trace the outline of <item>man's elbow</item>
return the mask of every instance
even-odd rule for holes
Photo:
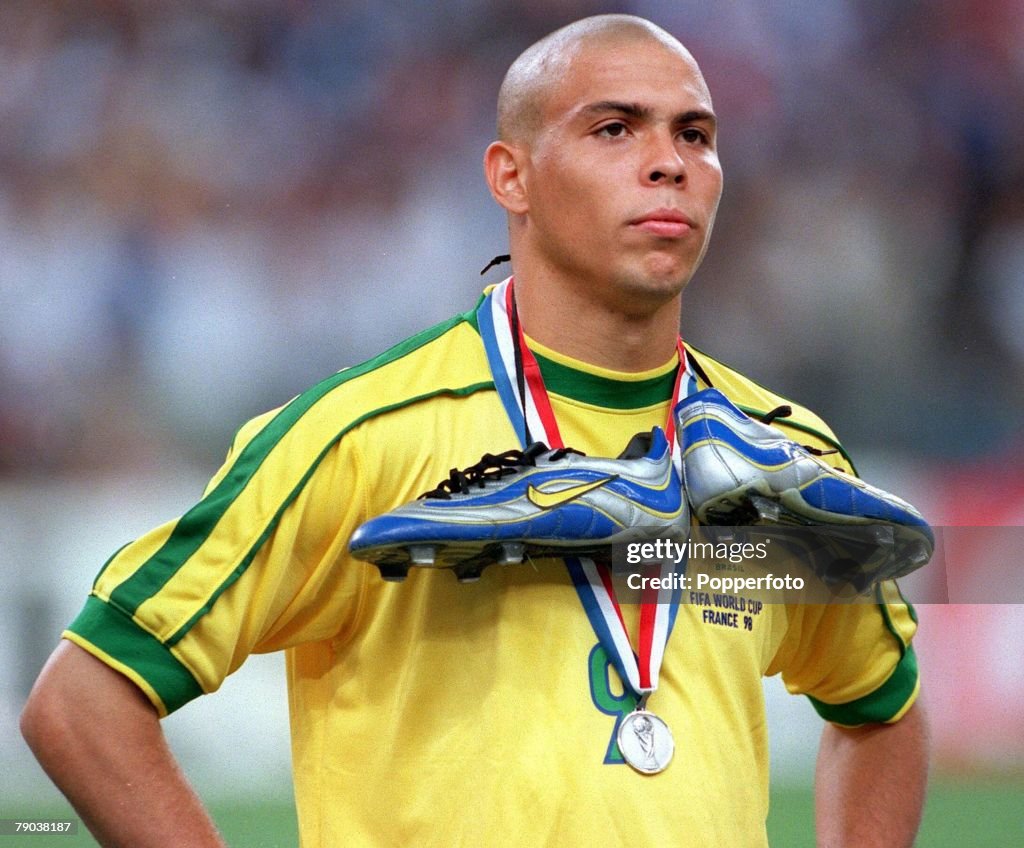
[[[22,711],[20,718],[20,731],[28,746],[41,763],[48,759],[57,751],[63,748],[69,735],[69,718],[70,708],[62,694],[60,687],[50,678],[41,677],[34,686]]]
[[[73,733],[72,723],[75,714],[74,689],[69,680],[69,670],[58,659],[59,648],[44,667],[36,681],[21,712],[20,727],[22,735],[32,752],[41,760],[49,753],[62,748]]]
[[[20,717],[20,729],[26,743],[44,767],[65,752],[83,744],[89,739],[98,742],[115,727],[125,729],[135,723],[156,724],[159,720],[156,710],[135,685],[118,672],[112,669],[75,644],[66,641],[60,643],[43,668],[27,700]]]

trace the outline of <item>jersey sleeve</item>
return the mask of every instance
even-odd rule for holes
[[[304,642],[337,637],[351,627],[358,609],[366,567],[347,558],[346,541],[365,515],[363,484],[355,438],[342,438],[328,417],[303,407],[299,399],[277,411],[253,420],[239,432],[226,461],[209,484],[201,500],[181,516],[121,548],[102,568],[83,609],[62,635],[130,678],[144,691],[163,716],[201,694],[216,690],[250,653],[276,650]]]
[[[912,640],[918,622],[912,606],[904,600],[895,581],[886,581],[875,588],[875,603],[864,602],[822,605],[797,605],[789,608],[790,620],[787,634],[768,671],[769,675],[781,672],[786,687],[792,694],[806,694],[815,709],[825,720],[844,726],[856,726],[868,723],[890,723],[899,720],[916,700],[921,685]]]
[[[784,630],[765,673],[770,676],[780,673],[789,692],[807,695],[817,712],[832,723],[849,726],[898,720],[914,702],[921,686],[912,640],[918,624],[912,606],[904,600],[896,583],[889,580],[876,587],[873,601],[824,605],[786,605]],[[817,414],[767,389],[699,351],[694,351],[704,382],[722,389],[744,412],[758,417],[771,410],[787,408],[785,414],[775,417],[771,424],[799,443],[815,449],[835,468],[857,475],[853,461],[827,424]]]
[[[917,629],[916,612],[904,598],[895,580],[889,580],[875,585],[872,599],[826,604],[798,604],[787,607],[788,627],[767,674],[780,673],[789,692],[806,695],[820,716],[835,724],[852,727],[870,723],[891,723],[899,720],[916,700],[920,687],[920,675],[912,641]],[[847,459],[847,470],[852,470],[852,463]]]

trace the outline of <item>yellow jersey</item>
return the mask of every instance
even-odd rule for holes
[[[120,549],[103,567],[82,612],[63,635],[135,681],[163,715],[216,688],[252,653],[286,650],[296,801],[304,848],[348,846],[566,846],[585,845],[764,846],[768,798],[768,752],[761,677],[781,673],[790,692],[807,694],[824,718],[848,725],[899,719],[918,694],[918,673],[911,644],[916,620],[893,583],[882,588],[881,603],[803,607],[766,604],[748,629],[721,626],[694,605],[681,604],[650,707],[674,730],[677,755],[664,773],[643,776],[624,764],[614,741],[617,725],[633,705],[585,615],[564,563],[552,560],[486,569],[478,583],[460,585],[449,571],[415,568],[401,585],[382,581],[375,567],[350,558],[346,542],[360,523],[415,498],[459,467],[519,445],[498,399],[472,310],[410,339],[371,361],[340,372],[240,429],[225,463],[192,510]],[[635,433],[666,422],[677,362],[644,374],[623,374],[587,366],[532,343],[566,444],[595,455],[616,456]],[[751,412],[773,409],[784,400],[697,351],[688,351],[699,375]],[[806,444],[833,449],[835,437],[815,415],[792,404],[794,413],[776,424]],[[623,606],[629,631],[635,633],[636,607]]]

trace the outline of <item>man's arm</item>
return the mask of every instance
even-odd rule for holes
[[[21,717],[22,734],[45,771],[67,797],[101,845],[142,847],[174,845],[190,848],[223,848],[224,844],[204,807],[188,784],[167,745],[154,707],[134,683],[74,644],[63,640],[47,663],[33,689]]]
[[[820,848],[908,848],[912,846],[919,826],[924,805],[928,766],[928,733],[924,714],[920,704],[916,704],[895,724],[874,724],[856,728],[844,728],[827,723],[821,739],[815,781],[817,842]]]

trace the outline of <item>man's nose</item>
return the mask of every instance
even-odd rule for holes
[[[673,183],[681,186],[686,180],[686,166],[674,138],[666,138],[659,135],[656,139],[652,139],[649,154],[643,168],[644,181],[652,185],[663,183]]]

